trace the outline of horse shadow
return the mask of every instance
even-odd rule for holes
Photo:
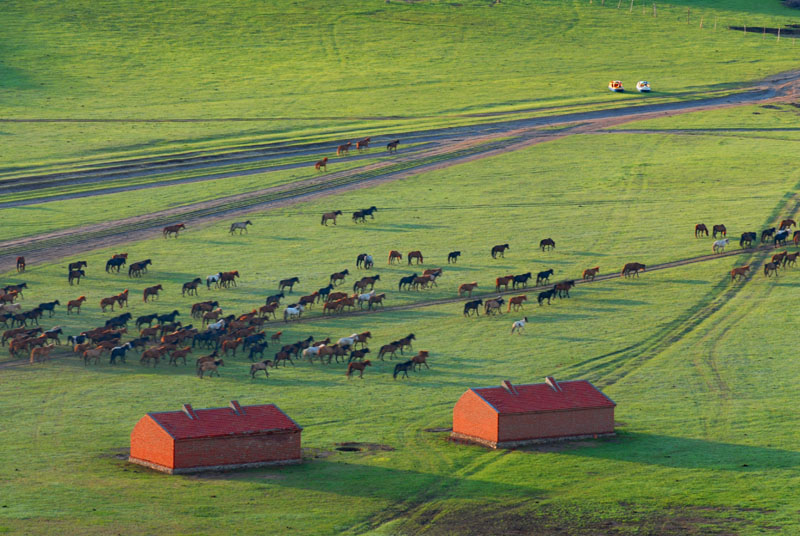
[[[661,283],[679,284],[690,285],[706,285],[710,282],[706,280],[692,279],[671,279],[669,280],[660,280]]]
[[[636,432],[624,432],[619,432],[616,437],[592,443],[590,447],[567,450],[563,454],[586,458],[594,458],[647,465],[654,465],[672,468],[734,471],[743,473],[780,468],[797,468],[800,464],[800,452],[791,451],[770,447],[754,446]]]
[[[378,226],[369,226],[364,228],[372,231],[389,232],[403,232],[422,229],[422,230],[443,228],[447,226],[443,225],[431,224],[419,224],[407,223],[387,224],[385,223]]]

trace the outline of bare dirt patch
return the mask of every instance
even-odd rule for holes
[[[336,450],[340,452],[363,452],[386,451],[392,451],[397,450],[392,446],[373,443],[351,442],[343,442],[341,443],[336,443]]]

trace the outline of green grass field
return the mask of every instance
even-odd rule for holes
[[[254,222],[247,236],[228,236],[229,221],[190,226],[176,241],[153,237],[29,266],[26,274],[2,273],[3,285],[27,281],[23,308],[54,299],[89,298],[80,316],[67,316],[63,306],[43,327],[62,326],[69,335],[104,323],[98,300],[129,288],[132,316],[179,309],[186,324],[193,301],[218,299],[226,313],[248,312],[276,292],[279,279],[299,276],[293,298],[324,287],[333,272],[350,269],[344,291],[361,275],[379,274],[387,305],[418,304],[417,308],[353,317],[322,317],[317,305],[304,323],[271,323],[266,334],[281,330],[284,344],[312,335],[318,339],[371,330],[371,349],[415,332],[415,350],[429,350],[431,367],[400,381],[390,377],[395,362],[375,360],[362,379],[346,379],[344,366],[297,363],[251,380],[246,356],[227,357],[219,378],[199,380],[191,366],[143,368],[135,353],[121,366],[86,366],[63,347],[48,363],[15,365],[4,347],[0,352],[0,534],[316,534],[429,535],[494,534],[650,536],[800,534],[796,400],[800,371],[793,346],[800,270],[791,267],[765,279],[759,268],[771,252],[761,251],[583,285],[549,306],[526,305],[524,312],[464,319],[460,303],[425,307],[425,301],[454,296],[458,284],[477,280],[480,293],[491,293],[495,277],[554,268],[554,281],[577,277],[589,266],[610,274],[631,260],[651,265],[711,254],[711,239],[694,239],[693,225],[725,223],[735,250],[740,232],[768,228],[799,211],[800,178],[795,161],[797,107],[782,104],[707,111],[622,125],[652,133],[602,132],[574,135],[512,152],[244,217]],[[777,2],[678,0],[652,14],[652,4],[589,1],[407,2],[204,3],[143,4],[127,2],[5,4],[6,38],[0,48],[0,118],[285,118],[277,121],[177,123],[0,123],[0,178],[78,168],[87,164],[195,150],[219,152],[269,140],[332,140],[341,133],[380,132],[486,121],[466,113],[514,111],[514,117],[646,102],[637,95],[611,95],[604,87],[610,78],[651,79],[662,100],[699,98],[710,91],[734,91],[746,82],[795,67],[794,43],[724,30],[726,25],[786,25],[800,15]],[[146,412],[221,406],[233,398],[244,404],[276,403],[303,427],[303,465],[182,477],[162,475],[125,462],[131,429]],[[440,429],[451,426],[453,404],[468,387],[539,382],[548,377],[591,380],[618,404],[616,438],[498,451],[452,443]],[[315,173],[305,168],[3,209],[2,240],[127,217],[308,178]],[[198,298],[180,298],[181,283],[236,268],[242,276],[237,289],[201,290]],[[141,280],[102,271],[106,258],[125,250],[132,261],[151,258],[154,264]],[[445,271],[436,289],[398,293],[399,277],[441,265]],[[390,249],[423,251],[424,266],[386,265]],[[66,282],[66,264],[87,259],[87,278],[72,288]],[[729,271],[748,262],[757,270],[751,279],[731,285]],[[375,221],[355,225],[349,211],[378,205]],[[142,304],[141,289],[161,282],[166,289],[156,303]],[[337,227],[320,227],[320,213],[340,209],[345,213]],[[374,270],[355,270],[355,256],[365,251],[375,256]],[[509,336],[510,323],[524,314],[530,319],[524,336]],[[342,441],[377,445],[355,453],[335,450]],[[491,245],[510,243],[504,259],[490,258]],[[546,236],[556,240],[556,250],[542,253],[536,246]],[[337,163],[336,171],[385,158]],[[457,266],[445,264],[451,250],[463,251]]]

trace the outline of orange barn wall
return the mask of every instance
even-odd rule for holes
[[[563,411],[514,415],[500,415],[499,420],[499,442],[553,437],[611,433],[614,433],[614,408],[598,408],[594,409]]]
[[[162,428],[149,416],[145,416],[138,421],[131,434],[131,443],[130,456],[134,458],[152,462],[167,467],[174,468],[174,441],[170,435]]]
[[[301,432],[297,432],[234,436],[226,437],[180,440],[175,443],[175,468],[183,468],[278,461],[301,459]]]
[[[468,391],[463,394],[454,407],[453,414],[453,432],[484,439],[490,441],[498,441],[498,414],[482,399],[472,391]]]

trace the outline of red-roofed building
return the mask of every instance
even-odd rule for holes
[[[545,383],[521,385],[513,385],[505,380],[501,386],[470,389],[463,394],[454,407],[452,439],[476,443],[495,448],[512,447],[527,444],[557,440],[614,435],[614,409],[616,404],[588,381],[582,380],[557,382],[553,377],[547,377]]]
[[[213,470],[223,470],[282,464],[300,463],[301,459],[301,427],[274,404],[242,406],[236,401],[231,401],[229,407],[194,410],[188,403],[179,411],[149,413],[138,421],[131,434],[131,445],[129,461],[171,474]]]

